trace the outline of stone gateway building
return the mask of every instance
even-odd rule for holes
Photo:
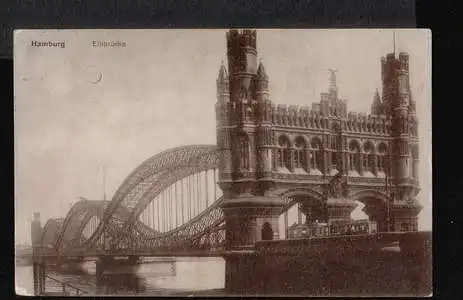
[[[228,67],[222,64],[218,73],[216,110],[218,147],[220,152],[219,182],[226,199],[222,207],[226,220],[226,231],[228,247],[250,244],[261,239],[262,225],[268,222],[271,226],[276,239],[279,235],[278,220],[282,207],[299,203],[308,223],[317,221],[329,223],[350,219],[350,215],[357,205],[355,200],[365,204],[364,212],[377,223],[379,232],[392,231],[417,231],[417,215],[422,209],[416,199],[419,189],[418,167],[419,163],[416,107],[409,85],[409,55],[405,53],[389,53],[381,59],[382,93],[377,92],[372,96],[371,111],[368,115],[349,111],[347,101],[339,96],[336,81],[336,71],[331,70],[328,92],[321,94],[320,102],[307,107],[276,105],[271,101],[268,85],[270,79],[263,64],[258,62],[256,31],[235,29],[226,32]]]

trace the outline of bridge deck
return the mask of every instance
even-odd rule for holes
[[[253,254],[267,254],[269,250],[274,252],[303,246],[306,250],[310,248],[316,249],[334,247],[332,246],[344,244],[356,247],[362,248],[366,250],[381,246],[386,246],[392,242],[409,241],[412,239],[431,240],[431,232],[392,232],[390,233],[383,233],[356,235],[351,235],[320,237],[307,239],[295,239],[264,241],[260,241],[251,246],[229,251],[220,250],[206,251],[208,250],[186,251],[170,251],[166,250],[162,251],[132,251],[112,253],[113,254],[95,252],[62,254],[54,253],[43,253],[35,256],[47,259],[57,258],[76,259],[90,261],[97,260],[99,256],[126,257],[130,256],[149,257],[221,257],[226,255]]]

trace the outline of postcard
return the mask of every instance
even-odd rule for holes
[[[428,296],[432,294],[431,57],[431,31],[423,29],[242,29],[87,30],[16,30],[14,34],[14,67],[16,292],[23,295],[252,296]]]

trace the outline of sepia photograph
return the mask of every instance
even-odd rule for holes
[[[17,295],[58,296],[297,296],[412,297],[432,295],[432,215],[431,30],[420,29],[104,29],[14,30],[15,282]]]

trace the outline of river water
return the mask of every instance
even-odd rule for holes
[[[95,274],[96,268],[94,262],[84,262],[81,272],[73,271],[59,271],[48,269],[47,274],[54,278],[68,283],[80,289],[87,295],[99,295],[103,294],[112,295],[116,294],[121,295],[166,295],[210,294],[220,293],[225,284],[225,262],[222,258],[214,257],[179,257],[169,261],[161,261],[155,258],[148,259],[141,265],[136,274],[130,274],[107,275],[104,280],[97,282]],[[18,294],[33,295],[33,271],[32,266],[16,266],[16,289]],[[52,280],[46,280],[46,292],[60,291],[59,287],[54,285]]]

